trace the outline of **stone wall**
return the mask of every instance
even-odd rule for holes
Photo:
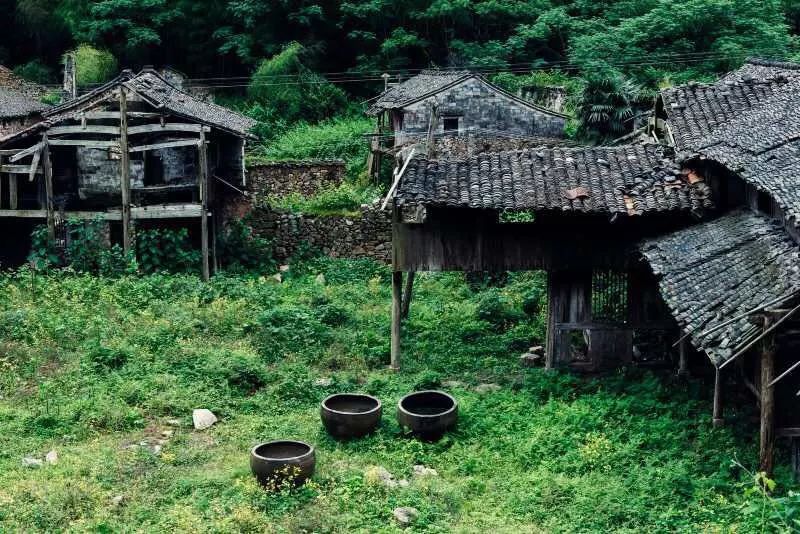
[[[295,161],[275,162],[250,166],[248,170],[248,188],[262,197],[271,196],[281,197],[291,194],[299,194],[305,196],[313,196],[321,190],[340,185],[345,175],[345,163],[339,159],[328,161]]]
[[[278,261],[284,261],[293,255],[303,243],[331,257],[369,258],[388,263],[391,257],[391,218],[389,210],[381,211],[377,205],[364,205],[359,217],[335,216],[321,216],[290,213],[266,207],[255,208],[250,211],[248,220],[256,234],[271,239],[274,245],[273,253]]]
[[[277,164],[256,166],[248,169],[247,197],[237,194],[226,193],[223,209],[223,220],[243,219],[251,226],[256,234],[271,240],[274,244],[273,253],[276,259],[282,262],[290,257],[305,243],[331,257],[368,258],[389,263],[391,256],[391,211],[380,211],[378,203],[363,205],[358,216],[323,216],[293,213],[271,207],[265,200],[269,196],[279,196],[278,191],[311,195],[323,188],[340,184],[344,174],[344,164],[340,162],[284,162]]]
[[[477,78],[471,78],[443,92],[404,107],[403,112],[402,132],[398,141],[401,145],[409,140],[424,137],[427,133],[431,115],[431,108],[435,105],[438,118],[436,134],[461,135],[532,136],[554,138],[563,137],[566,120],[564,116],[526,106],[510,96],[499,91],[484,81]],[[458,131],[444,131],[446,118],[458,120]]]

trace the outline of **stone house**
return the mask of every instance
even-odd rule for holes
[[[424,70],[419,74],[407,80],[389,87],[369,107],[367,114],[378,118],[379,133],[392,137],[393,148],[422,140],[429,136],[436,138],[462,136],[510,139],[529,138],[550,139],[563,138],[567,115],[551,110],[516,96],[489,82],[478,74],[467,71],[437,70]]]

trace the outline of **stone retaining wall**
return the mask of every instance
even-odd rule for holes
[[[345,174],[345,163],[340,160],[311,160],[307,161],[280,161],[248,166],[248,184],[250,191],[254,192],[262,198],[269,196],[283,197],[292,194],[299,194],[305,196],[313,196],[323,189],[340,186]]]

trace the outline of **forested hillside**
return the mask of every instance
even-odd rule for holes
[[[613,0],[597,1],[575,0],[367,0],[339,1],[159,0],[1,0],[0,9],[14,29],[0,34],[0,63],[22,68],[41,79],[56,81],[61,54],[83,42],[111,51],[121,65],[168,64],[211,82],[221,76],[248,76],[261,59],[274,55],[294,40],[306,48],[311,66],[319,72],[346,74],[374,75],[386,70],[418,69],[427,66],[469,66],[520,71],[546,65],[585,72],[588,66],[606,65],[651,83],[725,70],[747,55],[787,56],[795,53],[794,35],[800,22],[800,6],[791,0],[754,2],[742,0]],[[367,90],[355,82],[347,87],[359,92]]]

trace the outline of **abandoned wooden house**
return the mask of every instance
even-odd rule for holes
[[[47,93],[45,88],[26,81],[16,75],[9,69],[0,64],[0,140],[41,120],[43,112],[48,109],[49,105],[42,103],[42,99]]]
[[[215,239],[219,207],[230,186],[241,185],[245,181],[244,148],[254,121],[226,108],[199,100],[171,85],[155,71],[146,69],[138,74],[126,71],[113,80],[85,94],[44,112],[42,120],[4,139],[0,144],[0,223],[17,235],[28,234],[32,225],[46,221],[49,233],[59,244],[65,241],[62,222],[68,219],[101,219],[108,222],[111,238],[120,241],[125,251],[131,250],[134,225],[168,224],[189,227],[202,251],[202,273],[206,279],[215,263]]]
[[[568,116],[514,95],[491,83],[478,74],[461,70],[425,70],[411,78],[387,87],[368,108],[367,114],[377,118],[376,132],[372,137],[373,162],[378,166],[381,154],[393,154],[402,146],[425,141],[432,146],[428,150],[433,153],[433,148],[450,153],[475,152],[469,148],[474,144],[496,146],[503,142],[550,143],[564,136],[564,129]]]
[[[662,92],[650,125],[651,143],[602,148],[543,148],[482,154],[464,159],[411,157],[398,168],[390,196],[393,200],[393,264],[392,365],[400,364],[401,319],[408,309],[416,270],[546,270],[548,274],[548,328],[545,354],[546,366],[593,371],[624,365],[648,365],[656,361],[676,362],[681,374],[687,373],[690,364],[702,371],[700,352],[708,357],[714,377],[714,424],[723,422],[723,387],[733,383],[754,394],[761,411],[761,469],[771,473],[775,436],[790,437],[794,468],[800,471],[800,411],[796,394],[800,386],[797,351],[800,341],[800,269],[800,144],[793,132],[800,127],[800,65],[754,60],[713,84],[691,84]],[[532,213],[532,222],[505,222],[505,213],[519,211]]]

